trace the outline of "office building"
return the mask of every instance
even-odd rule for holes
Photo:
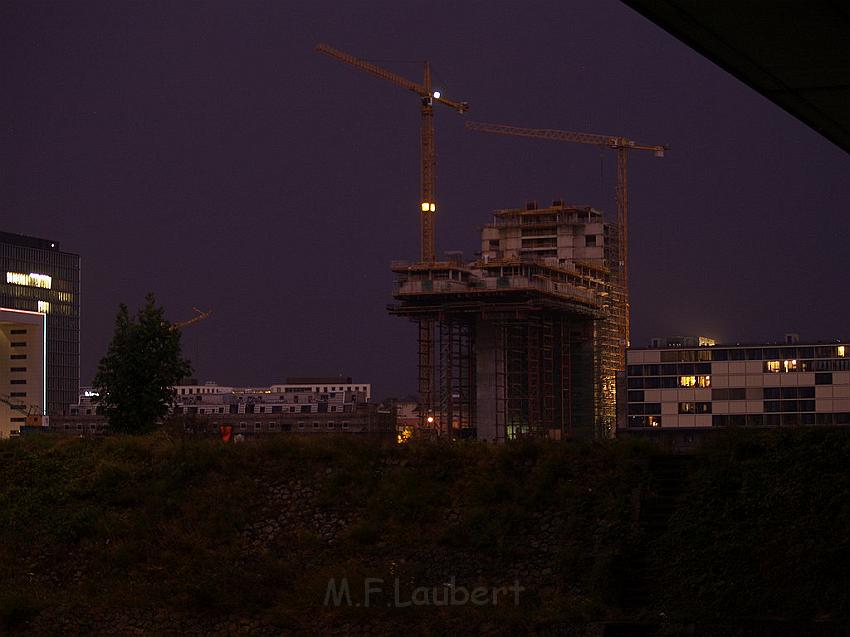
[[[620,393],[624,407],[618,431],[622,433],[685,433],[690,440],[695,432],[731,427],[765,427],[850,425],[850,345],[840,342],[799,343],[794,335],[781,344],[726,345],[697,345],[695,340],[672,339],[690,345],[628,350],[625,388]]]
[[[79,392],[80,292],[80,259],[78,255],[61,251],[56,241],[0,232],[0,307],[46,314],[47,332],[47,407],[49,415],[60,414],[77,401]]]

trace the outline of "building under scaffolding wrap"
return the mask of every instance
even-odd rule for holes
[[[459,254],[446,261],[430,263],[394,263],[396,303],[389,307],[391,314],[408,317],[418,324],[419,346],[418,365],[422,426],[458,438],[471,437],[498,442],[523,436],[568,437],[599,437],[611,435],[616,417],[615,382],[617,372],[623,370],[627,313],[623,300],[617,226],[606,223],[596,209],[557,202],[543,209],[530,202],[525,208],[496,211],[492,222],[483,228],[480,260],[466,264]]]

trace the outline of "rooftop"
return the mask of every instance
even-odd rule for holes
[[[47,250],[52,250],[59,251],[59,243],[51,240],[12,233],[0,232],[0,243],[2,243],[25,247]]]

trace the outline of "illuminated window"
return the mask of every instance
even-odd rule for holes
[[[711,386],[711,379],[710,375],[697,376],[697,386],[699,387],[706,388]]]
[[[840,344],[837,348],[837,353],[838,357],[845,357],[845,346]]]
[[[647,416],[647,426],[652,427],[661,427],[661,416]]]
[[[52,279],[50,276],[41,274],[33,273],[27,274],[12,272],[7,272],[6,279],[8,283],[19,285],[51,289]]]
[[[780,361],[765,361],[765,371],[775,373],[781,371],[781,366]]]
[[[785,372],[796,371],[797,369],[797,360],[784,360],[783,363],[783,367]]]
[[[681,376],[679,383],[681,387],[692,387],[696,386],[696,376],[690,375],[688,376]]]
[[[38,312],[45,313],[49,313],[50,311],[50,303],[46,301],[38,301]]]

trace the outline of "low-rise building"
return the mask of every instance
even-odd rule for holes
[[[694,441],[694,434],[727,427],[761,427],[850,425],[850,346],[841,342],[800,343],[794,338],[787,338],[784,344],[697,345],[699,341],[676,339],[689,345],[671,347],[631,348],[627,353],[627,368],[624,386],[620,390],[621,414],[618,430],[620,434],[668,435],[686,442]]]
[[[174,387],[175,399],[172,415],[184,418],[188,430],[198,433],[218,433],[222,427],[231,427],[234,434],[253,435],[263,433],[367,433],[391,437],[395,435],[395,414],[381,411],[369,401],[371,394],[371,385],[367,383],[353,383],[350,378],[320,379],[300,379],[287,379],[286,383],[254,388],[221,386],[214,382],[185,384]],[[68,433],[103,433],[105,425],[104,417],[98,415],[94,399],[98,394],[89,388],[84,388],[78,405],[72,406],[69,417],[56,420],[50,428]]]

